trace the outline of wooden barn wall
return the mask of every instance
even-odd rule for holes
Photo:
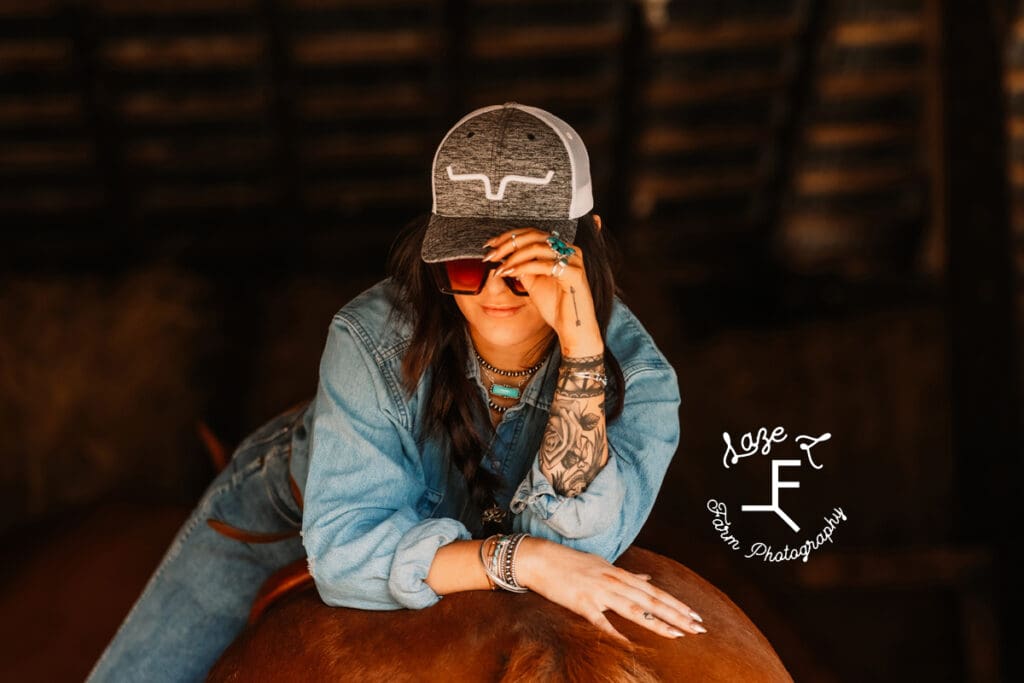
[[[589,146],[597,206],[621,255],[620,279],[628,301],[680,372],[682,443],[643,542],[701,571],[752,612],[799,680],[873,680],[885,668],[894,679],[939,680],[950,670],[984,671],[996,656],[976,637],[950,632],[943,615],[970,603],[980,633],[990,623],[992,598],[976,580],[990,568],[989,550],[954,548],[956,464],[950,438],[947,266],[941,6],[937,0],[738,0],[702,3],[592,0],[0,0],[0,441],[0,530],[10,531],[108,496],[190,503],[213,474],[195,428],[201,419],[230,445],[282,409],[313,394],[328,322],[339,306],[380,277],[388,247],[405,221],[430,208],[429,170],[435,145],[453,122],[473,107],[513,100],[548,108],[574,125]],[[857,558],[830,557],[816,568],[732,565],[702,511],[708,492],[725,488],[755,497],[764,481],[720,471],[721,434],[774,426],[834,435],[828,474],[800,503],[808,516],[839,498],[857,515],[842,542]],[[1017,325],[1024,321],[1024,146],[1024,29],[1015,7],[1004,12],[1007,162]],[[811,626],[834,610],[851,616],[859,647],[846,647]],[[932,577],[938,593],[894,592],[917,569]],[[893,558],[902,547],[925,547],[923,555]],[[897,662],[886,654],[894,641],[905,647]],[[920,638],[900,640],[908,628],[920,629]]]

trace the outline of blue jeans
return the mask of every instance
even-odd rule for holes
[[[205,523],[211,517],[253,532],[284,532],[301,528],[301,512],[289,488],[288,464],[293,438],[306,438],[302,423],[303,405],[277,416],[244,439],[223,471],[217,475],[177,534],[148,583],[91,672],[87,681],[147,682],[203,680],[218,658],[244,628],[253,601],[264,580],[278,569],[307,555],[298,535],[269,543],[248,543],[223,536]]]

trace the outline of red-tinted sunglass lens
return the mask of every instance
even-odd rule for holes
[[[445,262],[450,288],[456,291],[474,292],[480,289],[487,267],[486,263],[478,259],[458,259]]]
[[[518,294],[527,294],[527,290],[523,284],[518,278],[512,277],[503,277],[504,281],[509,287],[514,292]]]

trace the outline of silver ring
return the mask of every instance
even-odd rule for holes
[[[643,614],[643,618],[646,620],[653,620],[656,618],[649,612],[644,610]]]
[[[519,247],[517,247],[516,239],[517,235],[513,232],[511,236],[511,240],[513,247],[514,251],[515,250]]]

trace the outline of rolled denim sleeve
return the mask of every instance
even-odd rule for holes
[[[314,409],[309,470],[305,491],[302,531],[311,576],[323,601],[330,605],[376,610],[430,607],[442,598],[424,581],[439,547],[458,539],[470,539],[470,532],[460,521],[448,518],[421,519],[416,504],[427,491],[418,455],[405,452],[384,379],[358,334],[337,316],[332,323],[320,365],[320,376]]]
[[[681,401],[676,373],[669,364],[639,369],[627,376],[622,413],[606,427],[609,457],[604,467],[581,494],[571,498],[558,494],[540,470],[538,457],[534,458],[532,466],[512,497],[510,508],[514,514],[513,529],[551,540],[585,552],[595,553],[613,563],[636,538],[652,509],[665,474],[678,446],[680,433],[678,411]]]

